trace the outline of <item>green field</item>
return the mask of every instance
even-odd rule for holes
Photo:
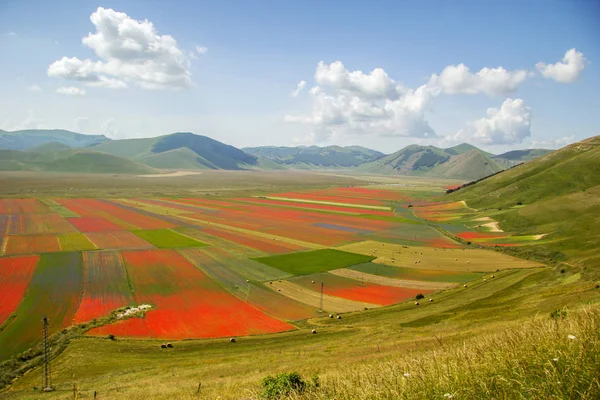
[[[158,248],[176,248],[197,247],[208,246],[204,243],[187,236],[185,236],[169,229],[161,229],[159,230],[138,230],[132,232],[135,234]]]
[[[319,250],[257,258],[253,259],[264,264],[295,275],[306,275],[315,273],[324,272],[335,269],[343,268],[373,260],[375,257],[368,256],[330,249]]]

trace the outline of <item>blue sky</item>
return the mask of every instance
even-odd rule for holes
[[[180,131],[193,131],[236,146],[314,144],[362,145],[390,153],[412,143],[448,146],[465,141],[495,152],[526,147],[556,147],[597,134],[600,126],[600,26],[600,3],[595,1],[459,2],[399,1],[355,2],[328,1],[117,1],[0,1],[0,129],[61,128],[87,133],[102,133],[114,138],[155,136]],[[306,82],[296,96],[291,95],[301,81]]]

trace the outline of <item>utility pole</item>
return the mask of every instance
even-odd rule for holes
[[[324,286],[324,282],[321,283],[320,301],[320,309],[322,313],[323,311],[323,298]]]
[[[49,392],[53,390],[51,383],[51,376],[49,361],[48,331],[48,327],[49,323],[46,315],[45,314],[42,320],[43,324],[43,375],[42,390],[45,392]]]

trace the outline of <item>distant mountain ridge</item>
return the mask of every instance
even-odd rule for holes
[[[60,143],[72,147],[81,148],[111,140],[103,135],[90,135],[77,133],[65,130],[37,130],[24,130],[9,132],[0,130],[0,149],[17,150],[25,150],[48,143]]]
[[[273,146],[238,148],[220,142],[209,137],[188,132],[181,132],[150,138],[112,140],[102,135],[86,135],[63,130],[25,130],[13,132],[0,131],[0,156],[0,170],[44,170],[81,172],[142,173],[154,173],[158,170],[237,170],[260,169],[345,170],[361,173],[426,176],[468,180],[474,180],[547,154],[549,150],[532,149],[511,151],[500,155],[491,154],[466,143],[444,149],[433,146],[411,145],[389,155],[360,146],[313,146],[281,147]]]
[[[299,147],[280,147],[266,146],[264,147],[251,147],[243,148],[244,151],[250,154],[267,158],[277,163],[288,166],[292,168],[305,169],[330,168],[347,168],[356,167],[362,164],[373,161],[385,156],[383,153],[360,146],[349,146],[345,147],[337,146],[317,147],[319,146]]]

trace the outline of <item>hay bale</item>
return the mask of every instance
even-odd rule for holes
[[[455,261],[458,261],[457,257],[456,259],[455,257]]]
[[[495,278],[494,274],[493,276],[492,274],[491,278]]]
[[[314,329],[312,329],[312,334],[316,334],[318,332]]]
[[[251,281],[247,280],[246,279],[246,283],[249,283]]]
[[[331,314],[329,314],[329,318],[333,318],[333,315]]]
[[[467,288],[467,284],[464,284],[463,287],[466,288]]]
[[[337,319],[342,319],[341,315],[337,315]]]
[[[433,302],[434,301],[431,297],[429,300],[429,302]]]
[[[167,348],[167,345],[163,343],[162,345],[161,343],[161,348],[164,348],[162,349]]]
[[[482,281],[487,282],[487,279],[483,278],[485,279]]]
[[[233,343],[237,342],[236,341],[236,339],[232,337],[231,339],[230,337],[230,342]]]
[[[171,343],[167,343],[167,348],[173,348],[173,345]]]
[[[465,262],[468,264],[471,262],[469,261]]]
[[[419,302],[415,302],[415,305],[418,306],[420,305]]]
[[[313,280],[310,282],[313,284],[316,282]]]

